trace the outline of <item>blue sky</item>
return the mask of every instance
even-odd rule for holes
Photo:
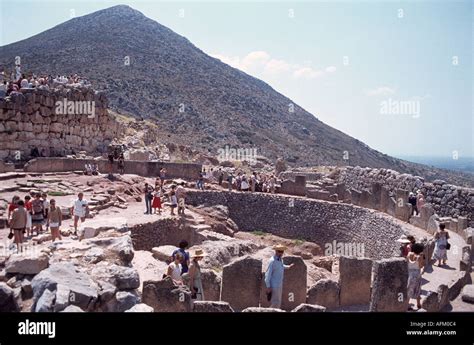
[[[21,1],[9,2],[1,0],[0,46],[33,36],[69,19],[72,10],[77,17],[118,4],[127,4],[185,37],[202,50],[265,81],[326,123],[364,142],[375,149],[391,155],[432,156],[452,157],[454,151],[461,157],[474,157],[473,84],[473,6],[471,1],[291,1],[244,1],[40,1]],[[383,108],[388,105],[391,110],[387,113]]]

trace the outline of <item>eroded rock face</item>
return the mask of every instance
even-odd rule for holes
[[[333,280],[327,279],[321,279],[314,285],[308,290],[307,297],[307,303],[313,305],[320,305],[330,309],[333,308],[338,308],[340,305],[340,287],[338,282]]]
[[[344,306],[362,304],[366,304],[370,302],[371,286],[372,260],[369,259],[341,256],[339,260],[339,266],[340,304]]]
[[[462,300],[469,303],[474,303],[474,285],[467,285],[462,289],[461,296]]]
[[[234,310],[242,310],[249,307],[259,307],[260,292],[262,277],[262,261],[246,256],[235,261],[223,267],[221,300],[229,303]]]
[[[49,290],[55,293],[59,284],[63,285],[65,289],[69,290],[68,299],[69,304],[72,304],[77,306],[84,310],[92,310],[98,297],[98,285],[85,273],[77,271],[76,267],[70,263],[55,263],[48,268],[42,271],[34,277],[31,283],[34,296],[33,310],[35,310],[39,299],[41,298],[45,290]]]
[[[19,306],[15,298],[14,294],[14,290],[7,285],[7,284],[2,282],[1,284],[0,282],[0,312],[19,312],[20,310]]]
[[[234,311],[229,304],[230,303],[225,302],[211,301],[195,301],[193,304],[193,311],[196,312],[232,312]]]
[[[297,307],[294,309],[290,311],[292,312],[324,312],[326,311],[326,307],[318,305],[308,304],[304,303],[306,304],[301,304]]]
[[[392,258],[390,259],[385,259],[374,262],[374,275],[370,306],[370,311],[405,312],[408,307],[407,287],[408,277],[408,268],[406,260],[403,258]]]
[[[188,312],[192,310],[191,299],[191,293],[187,287],[175,285],[171,278],[168,277],[162,280],[152,281],[146,281],[143,283],[142,302],[152,307],[155,312]]]
[[[41,251],[37,253],[28,253],[27,255],[21,254],[15,254],[11,255],[6,263],[6,273],[32,274],[36,274],[43,270],[47,268],[49,263],[49,256]]]

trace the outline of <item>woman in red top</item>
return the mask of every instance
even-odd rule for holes
[[[154,214],[157,214],[157,209],[160,214],[161,214],[161,207],[162,209],[161,200],[161,195],[160,188],[157,186],[155,189],[155,191],[152,203],[152,209],[154,209]]]
[[[12,202],[11,202],[8,207],[8,211],[7,218],[8,222],[10,222],[12,212],[19,206],[17,204],[20,199],[20,197],[16,195],[12,198]]]

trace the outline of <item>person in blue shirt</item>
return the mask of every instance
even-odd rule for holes
[[[183,258],[181,263],[182,269],[182,274],[188,272],[190,260],[189,252],[186,251],[186,247],[187,248],[189,244],[186,240],[182,240],[179,244],[179,248],[175,250],[172,254],[172,258],[173,262],[175,260],[175,256],[177,253],[181,253]]]
[[[282,245],[277,245],[272,248],[275,250],[275,255],[270,259],[267,270],[265,274],[265,282],[267,289],[267,295],[271,295],[271,308],[281,308],[282,298],[283,282],[284,274],[284,270],[291,268],[294,264],[288,265],[284,265],[282,258],[286,247]]]

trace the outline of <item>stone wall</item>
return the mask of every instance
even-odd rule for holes
[[[441,180],[436,180],[431,183],[425,182],[422,177],[399,173],[389,169],[379,169],[355,167],[348,166],[340,170],[340,174],[335,180],[340,183],[343,182],[348,189],[355,189],[361,191],[364,189],[372,190],[373,183],[377,182],[386,188],[395,195],[397,189],[416,192],[419,189],[425,195],[427,203],[431,203],[436,213],[443,217],[456,217],[463,216],[468,217],[470,227],[474,226],[474,189],[470,188],[451,185]]]
[[[398,247],[393,243],[403,234],[408,232],[398,223],[393,223],[390,218],[371,210],[347,204],[330,202],[296,197],[258,193],[199,191],[189,190],[186,203],[193,205],[226,205],[229,209],[229,216],[238,226],[240,231],[263,231],[287,238],[308,240],[316,243],[324,248],[335,240],[341,243],[347,243],[357,245],[364,245],[365,256],[376,259],[394,256],[398,255]]]
[[[120,126],[108,112],[107,107],[108,102],[105,94],[89,88],[68,88],[46,90],[38,89],[23,89],[21,93],[14,93],[9,97],[0,100],[0,160],[26,160],[30,157],[31,149],[36,148],[46,156],[63,156],[72,152],[85,151],[90,153],[105,152],[107,146],[119,131]],[[66,103],[66,107],[58,107],[60,101],[63,106],[65,101],[74,103]]]
[[[202,168],[202,164],[192,163],[177,163],[150,161],[146,162],[142,161],[126,161],[124,169],[125,174],[134,174],[147,177],[157,177],[161,168],[166,168],[168,178],[180,178],[192,180],[197,179]],[[77,171],[83,171],[86,163],[92,163],[97,164],[101,173],[110,173],[108,172],[118,173],[118,169],[117,162],[110,164],[108,160],[103,159],[99,160],[91,159],[54,158],[38,158],[30,161],[23,167],[26,172],[54,172]]]

